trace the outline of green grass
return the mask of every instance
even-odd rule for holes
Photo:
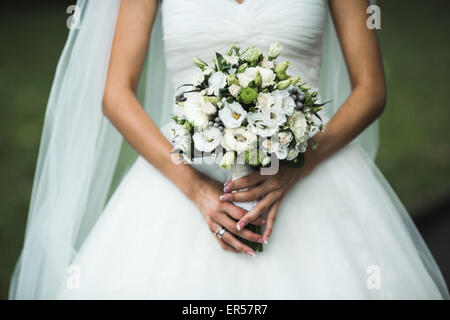
[[[450,27],[450,1],[399,1],[379,0],[382,11],[382,29],[379,34],[387,73],[389,95],[387,108],[380,121],[381,133],[381,145],[377,160],[378,165],[406,205],[410,208],[433,199],[438,195],[449,191],[450,165],[450,140],[447,122],[450,117],[449,103],[450,99],[449,80],[449,43],[445,33]],[[0,141],[0,175],[2,179],[0,186],[0,298],[6,298],[10,275],[21,248],[45,108],[57,62],[67,35],[65,9],[70,1],[42,5],[37,5],[1,11],[4,18],[0,19],[0,27],[2,31],[0,58],[0,102],[2,115],[0,119],[1,130]]]

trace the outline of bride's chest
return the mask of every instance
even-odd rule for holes
[[[169,48],[180,48],[181,44],[196,48],[215,46],[225,43],[252,43],[256,45],[263,45],[272,41],[278,41],[293,49],[297,48],[305,52],[317,47],[321,41],[326,19],[326,0],[246,0],[241,4],[234,0],[162,0],[162,10],[164,39]]]

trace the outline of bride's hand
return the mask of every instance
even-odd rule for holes
[[[263,243],[262,236],[244,228],[237,230],[236,223],[232,218],[238,220],[245,216],[247,211],[231,203],[220,201],[219,198],[223,193],[223,185],[216,181],[204,178],[197,189],[194,201],[202,213],[212,233],[214,233],[222,226],[227,229],[222,239],[216,238],[223,249],[229,251],[246,253],[252,257],[255,251],[237,239],[235,235],[253,242]],[[266,220],[260,217],[251,222],[255,225],[264,225]]]
[[[226,193],[219,198],[226,203],[230,201],[237,202],[246,202],[261,199],[255,207],[242,217],[236,224],[236,229],[241,230],[248,224],[257,219],[261,218],[261,214],[268,210],[267,220],[265,230],[263,234],[263,243],[267,243],[269,237],[272,231],[281,201],[291,188],[298,180],[307,175],[312,171],[313,167],[311,163],[306,164],[301,168],[292,168],[284,166],[280,166],[279,171],[274,175],[260,175],[260,169],[247,176],[233,181],[228,181],[225,185],[224,190]],[[250,188],[246,191],[237,191],[245,188]]]

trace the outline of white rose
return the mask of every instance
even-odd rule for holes
[[[260,136],[264,137],[268,137],[274,135],[278,130],[278,125],[270,118],[268,113],[258,112],[254,113],[248,113],[247,118],[249,130]]]
[[[247,113],[243,107],[238,102],[228,103],[226,102],[224,106],[219,112],[219,117],[224,124],[225,128],[235,128],[240,127],[242,123],[245,119],[247,115]]]
[[[256,108],[260,108],[262,109],[271,107],[274,104],[275,100],[272,95],[265,93],[259,93],[257,100],[257,103]]]
[[[211,102],[208,102],[203,105],[203,111],[208,115],[212,115],[216,113],[217,109]]]
[[[225,60],[228,64],[232,66],[237,65],[239,61],[239,57],[235,56],[223,55],[225,56],[223,56]]]
[[[274,63],[271,61],[265,56],[261,62],[261,67],[268,69],[273,69],[274,67]]]
[[[257,136],[252,132],[248,130],[244,127],[238,127],[240,128],[228,129],[227,128],[224,130],[224,134],[222,138],[222,145],[225,149],[229,151],[233,151],[242,152],[250,150],[255,149],[257,145]]]
[[[231,167],[235,162],[235,157],[236,159],[235,152],[233,151],[229,151],[225,153],[225,154],[222,158],[220,163],[220,167],[221,167],[224,169],[230,169]]]
[[[245,71],[237,74],[237,77],[242,88],[247,88],[250,82],[255,80],[257,75],[258,69],[254,67],[250,67],[250,68],[245,69]]]
[[[220,143],[222,136],[222,132],[217,128],[213,127],[209,127],[204,130],[195,132],[193,136],[194,146],[197,150],[205,152],[210,152],[216,148]]]
[[[227,78],[224,72],[219,71],[211,74],[208,80],[208,83],[209,89],[213,90],[214,95],[218,96],[219,94],[219,90],[225,87],[227,83]]]
[[[291,132],[289,131],[283,131],[278,134],[278,136],[279,140],[282,145],[287,146],[290,144],[293,138],[293,136]]]
[[[204,98],[199,92],[194,92],[187,95],[183,106],[184,110],[184,114],[187,120],[195,124],[193,126],[204,128],[208,125],[208,118],[207,114],[203,110]]]
[[[293,133],[295,137],[297,142],[303,142],[306,138],[307,126],[307,122],[305,116],[302,112],[298,111],[294,111],[292,115],[289,117],[287,122],[289,127]]]
[[[274,105],[279,108],[281,108],[286,115],[289,116],[292,114],[295,109],[296,105],[294,99],[290,96],[288,91],[286,90],[276,90],[271,94],[274,99]]]
[[[234,84],[232,85],[228,88],[230,93],[233,97],[237,97],[239,94],[241,90],[241,87],[238,85]]]
[[[276,75],[271,69],[269,69],[261,67],[256,67],[256,68],[260,73],[262,80],[262,84],[260,85],[264,88],[274,84],[274,82]]]

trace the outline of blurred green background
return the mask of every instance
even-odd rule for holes
[[[379,33],[388,83],[388,105],[380,120],[381,142],[377,163],[393,187],[410,211],[414,213],[417,208],[427,207],[438,199],[446,198],[450,189],[450,143],[448,126],[450,93],[448,80],[450,69],[448,31],[450,27],[450,1],[406,1],[378,0],[382,15],[382,28]],[[34,3],[19,1],[1,8],[0,93],[1,114],[0,119],[1,134],[0,139],[0,226],[0,299],[6,298],[11,272],[21,249],[32,183],[46,104],[57,62],[65,41],[68,30],[65,25],[67,17],[66,7],[76,2],[59,0]]]

